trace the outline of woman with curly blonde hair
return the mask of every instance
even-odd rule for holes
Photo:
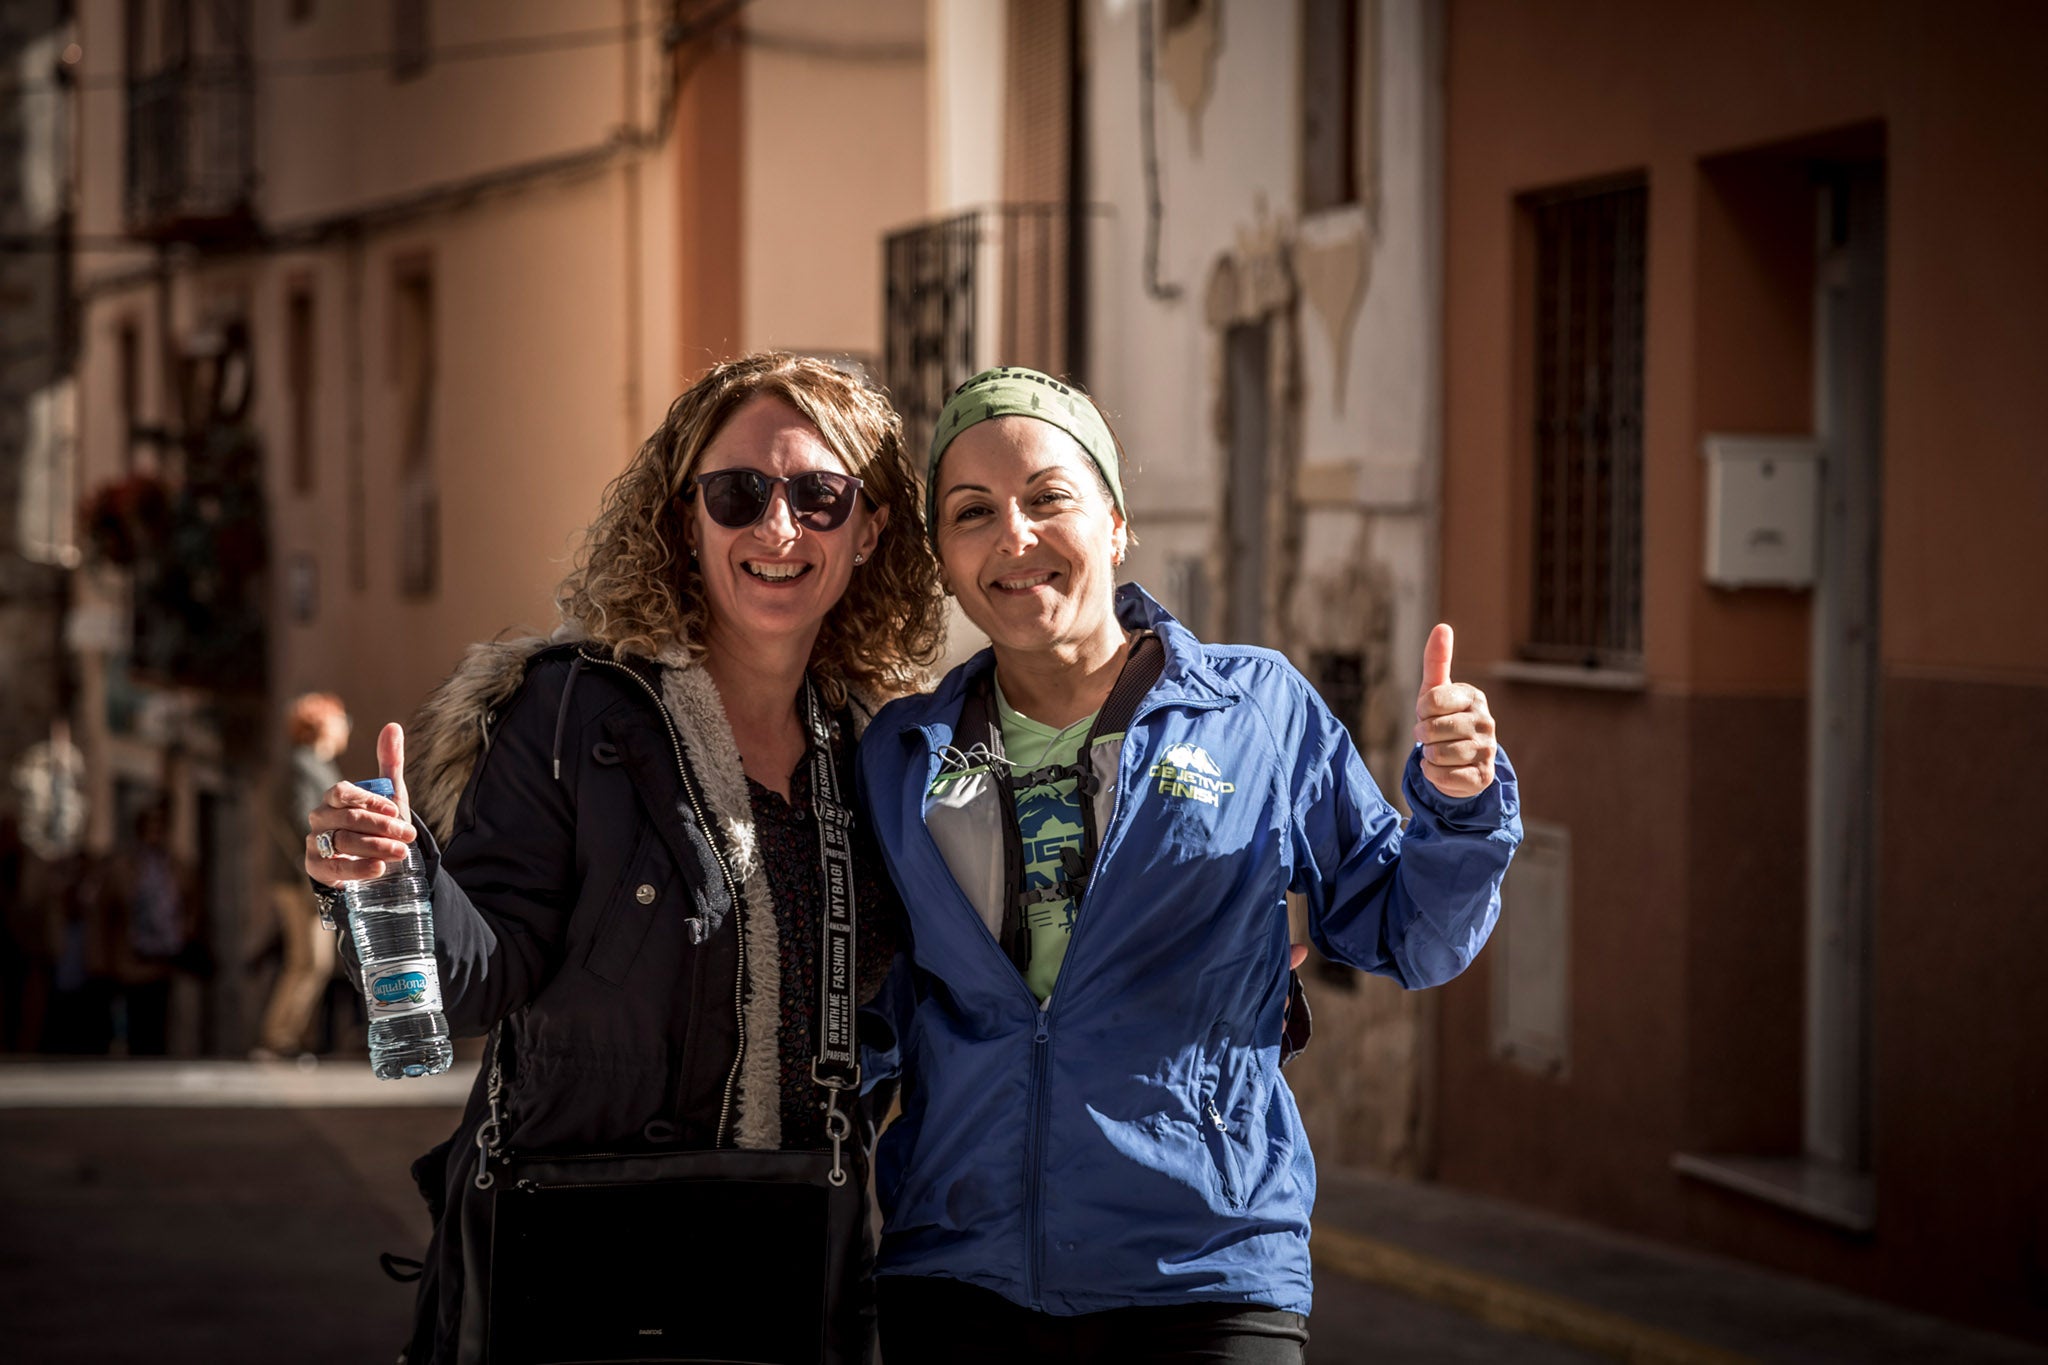
[[[941,641],[940,593],[919,533],[918,484],[883,396],[826,363],[772,352],[719,365],[686,391],[609,491],[557,599],[564,623],[551,639],[479,645],[423,710],[409,765],[398,725],[385,726],[377,750],[396,801],[341,782],[311,815],[305,869],[324,888],[379,874],[417,842],[433,882],[435,951],[450,1029],[493,1039],[459,1131],[414,1170],[437,1215],[408,1360],[867,1359],[864,1216],[864,1144],[853,1139],[852,1007],[877,989],[901,939],[901,917],[866,830],[848,818],[854,737],[881,701],[919,684]]]

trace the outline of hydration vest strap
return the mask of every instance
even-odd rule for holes
[[[1164,648],[1155,632],[1145,631],[1134,637],[1126,662],[1102,707],[1098,711],[1075,761],[1012,774],[1003,749],[999,711],[994,694],[994,669],[985,672],[968,691],[956,732],[965,742],[983,741],[992,757],[989,770],[997,790],[1003,832],[1006,896],[1001,944],[1021,973],[1029,967],[1030,945],[1025,925],[1028,908],[1049,901],[1073,899],[1077,913],[1100,844],[1094,800],[1101,787],[1092,762],[1092,750],[1101,737],[1127,730],[1139,704],[1164,671]],[[1021,831],[1016,810],[1016,793],[1070,779],[1075,781],[1083,833],[1081,849],[1063,852],[1061,874],[1053,885],[1035,890],[1025,889]]]
[[[1029,941],[1024,918],[1025,906],[1016,892],[1023,882],[1022,843],[1015,802],[1017,788],[1011,776],[1003,745],[999,715],[993,693],[993,669],[968,690],[956,733],[969,744],[978,738],[986,742],[990,756],[989,769],[1002,815],[1001,822],[1005,884],[1012,892],[1005,897],[999,943],[1021,974],[1029,965]]]

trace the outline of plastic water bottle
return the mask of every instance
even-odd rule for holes
[[[371,1065],[375,1075],[385,1080],[446,1072],[452,1062],[452,1047],[444,1014],[433,940],[430,887],[421,850],[412,844],[404,861],[379,877],[340,885],[363,976]],[[379,777],[354,784],[388,799],[396,799],[392,781]]]

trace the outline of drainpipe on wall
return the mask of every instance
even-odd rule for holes
[[[1444,486],[1444,257],[1445,253],[1444,172],[1445,37],[1443,0],[1419,0],[1424,78],[1422,134],[1423,267],[1427,304],[1424,310],[1428,332],[1420,353],[1429,358],[1425,381],[1431,391],[1423,450],[1428,463],[1422,587],[1428,617],[1441,615],[1443,490]],[[1436,1178],[1441,1018],[1441,992],[1424,991],[1415,1024],[1414,1111],[1413,1148],[1420,1178]]]
[[[1064,348],[1068,378],[1085,389],[1089,386],[1089,266],[1088,56],[1086,37],[1087,9],[1079,0],[1068,0],[1069,76],[1068,141],[1065,227],[1067,268]]]

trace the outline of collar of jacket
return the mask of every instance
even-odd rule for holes
[[[1159,635],[1166,653],[1160,678],[1145,697],[1141,710],[1163,705],[1188,704],[1212,707],[1233,704],[1244,696],[1240,688],[1210,666],[1203,643],[1134,581],[1116,588],[1115,607],[1118,622],[1128,630],[1152,629]],[[934,747],[952,742],[952,732],[970,687],[995,667],[993,648],[984,648],[946,676],[902,733],[906,743],[921,733]]]
[[[422,705],[407,736],[408,789],[414,810],[437,835],[444,837],[475,764],[487,747],[499,712],[517,693],[530,669],[547,657],[570,657],[581,650],[624,666],[645,682],[656,696],[666,696],[665,674],[678,671],[703,673],[676,650],[659,660],[615,651],[591,641],[573,627],[565,627],[550,637],[524,636],[472,644],[452,672]],[[853,692],[849,709],[857,736],[877,707],[875,699]],[[693,761],[705,758],[693,751]]]

